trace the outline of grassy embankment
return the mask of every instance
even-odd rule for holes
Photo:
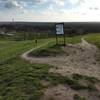
[[[41,47],[41,48],[30,53],[31,57],[33,55],[38,57],[43,56],[43,57],[50,56],[56,56],[57,54],[61,55],[65,52],[60,48],[63,46],[63,38],[59,37],[61,38],[58,38],[58,42],[57,46],[55,42],[52,42],[52,43],[45,46],[46,47]],[[83,36],[77,36],[73,37],[67,37],[66,39],[66,43],[72,43],[73,44],[82,42],[81,41],[81,37]]]

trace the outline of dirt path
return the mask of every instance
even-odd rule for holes
[[[62,47],[62,48],[65,52],[66,53],[62,56],[59,56],[59,55],[55,57],[39,57],[41,58],[35,57],[31,57],[27,55],[34,50],[43,46],[47,44],[47,43],[40,46],[34,49],[32,49],[23,54],[21,57],[26,60],[31,62],[32,63],[37,63],[35,62],[42,63],[46,63],[52,65],[56,66],[55,67],[51,69],[50,68],[50,72],[59,73],[64,76],[66,75],[70,75],[71,74],[76,73],[80,74],[85,75],[96,77],[100,79],[100,65],[98,61],[96,61],[96,57],[98,54],[98,48],[95,46],[91,44],[90,44],[87,42],[82,38],[81,41],[81,43],[75,44],[67,44],[66,47]]]
[[[79,93],[75,91],[70,88],[70,87],[66,85],[66,86],[60,84],[54,87],[51,87],[46,90],[44,94],[45,94],[42,98],[41,100],[73,100],[73,98],[74,94],[78,94]]]
[[[32,49],[27,51],[27,52],[24,53],[20,56],[21,58],[26,60],[30,62],[33,62],[33,57],[29,56],[28,56],[30,52],[31,52],[44,46],[53,41],[49,41],[49,42],[43,44]]]

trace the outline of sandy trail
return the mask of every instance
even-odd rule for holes
[[[23,53],[20,57],[26,60],[31,62],[32,61],[33,62],[34,57],[28,56],[30,52],[31,52],[44,46],[53,41],[49,41],[49,42],[43,44],[32,49],[27,51],[28,52]]]
[[[99,92],[97,91],[93,91],[95,92],[91,91],[91,92],[87,90],[83,90],[77,91],[72,89],[68,86],[66,85],[62,85],[60,84],[53,87],[49,87],[48,89],[45,90],[43,97],[39,100],[77,100],[73,98],[75,97],[74,96],[76,95],[87,98],[85,99],[76,99],[79,100],[100,100],[100,97],[99,99],[97,94],[99,94]]]
[[[28,56],[29,53],[36,49],[37,49],[37,48],[29,50],[30,51],[28,51],[21,55],[22,58],[26,60],[31,62],[32,63],[37,63],[35,62],[42,63],[46,63],[52,65],[56,66],[55,67],[50,69],[50,72],[59,73],[62,75],[69,75],[75,73],[96,77],[100,79],[100,65],[98,61],[96,61],[96,56],[98,56],[98,53],[99,51],[97,47],[91,44],[90,44],[82,38],[81,41],[82,39],[81,43],[75,44],[67,44],[66,47],[62,47],[62,48],[65,52],[66,53],[62,56],[50,57],[43,57],[37,58],[39,57],[34,57]],[[47,43],[45,44],[38,47],[38,48],[44,46],[44,45],[48,44]]]
[[[45,94],[42,98],[41,100],[73,100],[74,93],[75,94],[79,94],[77,92],[73,90],[68,86],[67,85],[65,86],[60,84],[54,87],[49,88],[46,90],[44,94]]]

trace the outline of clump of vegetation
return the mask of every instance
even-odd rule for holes
[[[66,81],[65,79],[66,84],[68,84],[72,89],[76,90],[80,90],[87,89],[87,87],[86,86],[81,84],[77,81],[72,79],[68,79],[68,77]]]
[[[74,74],[72,75],[73,79],[78,80],[83,80],[81,79],[87,80],[88,80],[88,81],[93,83],[100,82],[100,80],[97,79],[97,78],[84,75],[76,74]]]
[[[52,44],[50,45],[49,45],[45,47],[40,48],[37,50],[30,53],[29,55],[39,57],[43,57],[52,56],[56,56],[64,53],[64,52],[61,47],[64,45],[58,44],[60,45]]]
[[[97,89],[93,86],[95,85],[90,82],[90,84],[85,85],[80,83],[80,80],[77,80],[73,78],[70,78],[66,76],[62,76],[59,74],[49,73],[46,78],[47,81],[51,81],[49,82],[53,85],[56,85],[60,83],[61,84],[65,84],[66,86],[66,84],[70,86],[72,89],[77,90],[85,90],[83,89],[87,90],[94,91]],[[83,77],[83,76],[82,75],[82,77]],[[89,80],[88,79],[88,81],[89,81]],[[87,83],[88,83],[88,82],[87,81]]]
[[[62,84],[67,84],[68,85],[73,89],[77,90],[86,89],[86,87],[82,85],[77,81],[68,77],[61,76],[58,74],[52,74],[48,77],[50,77],[53,83],[57,84],[61,83]]]
[[[74,96],[74,100],[87,100],[85,97],[77,95],[76,93]]]
[[[86,85],[85,84],[86,89],[90,90],[91,91],[95,91],[96,89],[95,85],[96,83],[100,83],[100,79],[99,81],[98,79],[94,77],[90,77],[85,75],[75,74],[72,75],[72,76],[74,80],[78,81],[80,83],[82,81],[84,81]],[[83,84],[84,84],[84,83],[83,82]]]

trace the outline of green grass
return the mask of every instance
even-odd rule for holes
[[[77,74],[73,74],[72,76],[74,80],[78,81],[80,84],[80,80],[81,81],[85,82],[85,84],[88,84],[84,87],[87,87],[85,88],[91,91],[95,91],[96,89],[95,85],[96,83],[100,83],[100,79],[99,81],[97,78],[83,75]],[[81,83],[81,85],[82,85],[82,84]],[[84,84],[84,83],[83,83],[83,84]]]
[[[94,44],[100,48],[100,33],[93,33],[89,34],[83,35],[71,37],[66,38],[66,43],[72,43],[73,44],[81,42],[81,38],[83,38],[90,43]]]
[[[66,84],[71,88],[75,90],[79,90],[77,91],[82,90],[96,91],[96,89],[94,85],[96,84],[92,83],[91,83],[89,79],[87,79],[87,83],[89,84],[85,85],[79,82],[82,80],[83,80],[85,79],[76,80],[75,78],[66,76],[61,76],[60,74],[48,73],[46,78],[45,79],[45,80],[50,82],[51,84],[55,86],[55,85],[62,84],[66,85]],[[99,83],[99,81],[98,81],[95,83]],[[83,77],[85,76],[80,75]],[[90,77],[89,77],[87,78],[92,78]]]
[[[8,63],[1,66],[0,67],[0,95],[3,99],[4,100],[38,100],[39,98],[42,94],[44,88],[40,82],[40,80],[41,80],[45,79],[46,75],[47,77],[48,71],[51,66],[43,64],[31,64],[25,61],[18,58],[16,58],[12,60]]]
[[[53,43],[49,44],[48,45],[37,50],[30,53],[31,56],[41,57],[42,55],[43,57],[50,56],[57,56],[58,54],[61,55],[65,52],[62,50],[63,44],[63,39],[64,38],[60,37],[58,39],[58,44],[55,43],[57,42],[51,42]],[[82,42],[81,41],[81,37],[83,36],[76,36],[72,37],[67,37],[66,39],[66,43],[72,43],[73,44]]]
[[[19,58],[19,55],[26,51],[32,49],[30,48],[36,47],[34,41],[0,41],[0,100],[38,100],[43,93],[43,90],[44,88],[40,82],[40,80],[42,80],[47,76],[48,72],[48,71],[50,67],[49,65],[41,64],[30,64],[30,63]],[[48,41],[52,41],[50,40],[39,40],[37,47],[43,44]]]
[[[93,34],[86,34],[88,35],[84,36],[84,40],[85,39],[89,42],[93,44],[94,44],[100,48],[100,33],[96,34],[95,33]]]
[[[63,84],[67,84],[73,89],[77,90],[86,89],[90,89],[90,88],[81,84],[80,85],[79,78],[82,77],[84,76],[74,76],[74,78],[65,77],[61,76],[58,74],[49,73],[49,68],[53,67],[52,66],[44,64],[40,64],[34,63],[36,64],[30,64],[30,63],[19,58],[19,55],[28,50],[29,50],[34,47],[34,48],[36,47],[34,41],[11,41],[7,40],[3,41],[1,38],[0,43],[0,100],[39,100],[39,99],[43,94],[43,92],[46,87],[41,84],[41,80],[45,80],[50,82],[52,86],[53,85],[56,85],[60,83]],[[60,46],[55,46],[55,44],[53,41],[50,45],[49,43],[46,47],[41,47],[42,51],[45,48],[50,48],[53,50],[47,52],[53,52],[58,53],[61,51]],[[81,40],[81,36],[77,36],[73,37],[70,37],[66,38],[66,42],[69,43],[79,43]],[[53,40],[55,39],[51,39],[47,40],[40,40],[40,42],[38,43],[38,47],[39,46],[47,42],[48,41]],[[92,81],[90,82],[94,82],[95,79],[91,78],[86,78]],[[40,48],[33,51],[38,53],[39,53],[39,51]],[[94,43],[97,43],[99,40],[99,38],[97,42],[94,42],[97,40],[93,39]],[[59,51],[54,51],[57,49]],[[59,40],[62,41],[62,40],[63,39]],[[47,51],[43,52],[45,53]],[[87,36],[90,38],[88,35]],[[87,37],[86,40],[88,39]]]
[[[30,55],[33,55],[38,57],[41,56],[39,57],[43,56],[45,57],[46,56],[56,56],[58,54],[63,54],[64,53],[62,49],[61,48],[63,45],[63,38],[59,37],[58,39],[58,43],[60,44],[57,45],[53,42],[47,46],[41,48],[37,50],[30,53]],[[82,42],[81,41],[82,36],[84,39],[90,43],[94,44],[95,45],[100,48],[100,34],[99,33],[97,34],[90,34],[77,36],[71,37],[67,37],[66,40],[66,44],[69,43],[74,44]]]
[[[37,50],[30,53],[29,55],[39,57],[43,56],[41,57],[51,56],[55,56],[59,54],[60,55],[64,53],[64,52],[61,48],[62,45],[60,44],[61,45],[57,45],[53,43],[50,44]]]
[[[74,94],[74,100],[87,100],[85,97],[81,96],[80,96],[76,94],[75,96]]]
[[[81,37],[82,39],[83,35],[78,36],[70,37],[66,38],[66,43],[70,43],[74,44],[82,42],[81,41]]]
[[[98,78],[88,76],[77,74],[73,74],[72,77],[73,75],[73,79],[78,80],[83,80],[81,79],[87,80],[92,83],[100,82],[100,80],[96,79]]]
[[[12,59],[18,55],[19,55],[28,50],[34,47],[36,47],[36,45],[34,41],[18,41],[20,42],[12,41],[0,41],[0,48],[1,46],[0,51],[0,64],[5,63],[5,61],[10,60],[8,59]],[[49,40],[39,40],[38,45],[40,45],[46,42],[47,41]]]

